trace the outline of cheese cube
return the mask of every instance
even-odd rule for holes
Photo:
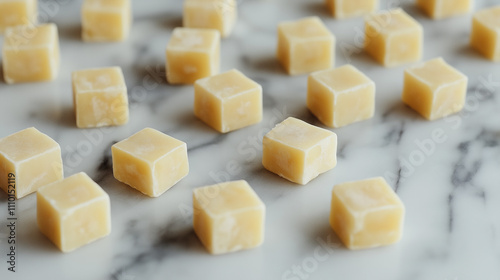
[[[193,191],[193,221],[194,231],[202,243],[211,254],[220,254],[238,251],[252,248],[262,245],[264,238],[265,214],[265,206],[258,196],[246,181],[242,180],[198,188]]]
[[[220,63],[220,34],[217,30],[211,29],[175,28],[166,50],[167,63],[166,64],[168,82],[172,84],[193,84],[196,80],[219,73]]]
[[[220,32],[222,37],[226,37],[229,36],[233,29],[237,18],[237,5],[236,0],[184,0],[183,15],[183,26],[190,28],[207,28],[216,29]]]
[[[381,64],[387,67],[390,67],[420,60],[422,56],[423,42],[423,29],[420,24],[401,9],[394,9],[367,16],[365,23],[365,51]]]
[[[117,67],[92,69],[76,71],[72,73],[74,108],[75,111],[77,127],[82,128],[88,128],[117,125],[122,125],[128,123],[129,115],[127,89],[121,68]]]
[[[339,19],[364,15],[377,11],[379,4],[379,0],[325,0],[328,9],[334,17],[339,18]]]
[[[110,200],[108,194],[85,173],[78,173],[63,180],[45,186],[39,189],[37,193],[37,220],[40,231],[59,248],[62,252],[70,252],[82,246],[108,235],[111,231]]]
[[[195,85],[194,108],[194,112],[197,117],[217,131],[224,133],[242,128],[262,121],[262,87],[235,69],[215,76],[202,79],[196,81]]]
[[[354,250],[383,246],[395,243],[401,239],[403,231],[405,210],[404,206],[400,199],[383,178],[379,177],[365,180],[334,185],[331,205],[330,224],[333,229],[347,248]]]
[[[263,143],[263,166],[268,170],[290,181],[300,184],[305,185],[320,174],[334,168],[337,163],[336,153],[337,149],[337,135],[332,132],[309,124],[293,117],[289,117],[264,136]]]
[[[472,0],[417,0],[416,2],[419,7],[430,17],[434,19],[440,19],[453,16],[467,13],[471,11],[473,2]]]
[[[35,25],[37,21],[37,0],[0,0],[0,35],[4,32],[7,27],[11,27],[21,25]]]
[[[402,97],[403,102],[429,120],[435,120],[457,112],[461,111],[464,106],[466,97],[468,78],[464,75],[449,65],[441,58],[437,58],[411,67],[406,70],[404,76],[404,87]]]
[[[338,128],[356,122],[372,118],[374,114],[375,100],[375,83],[352,65],[346,65],[335,69],[319,71],[310,75],[308,81],[308,85],[307,106],[316,117],[323,123],[328,126]]]
[[[81,11],[82,23],[82,39],[87,42],[104,42],[123,41],[128,37],[132,23],[132,17],[131,0],[84,0]]]
[[[187,152],[187,147],[185,143],[151,128],[146,128],[126,139],[117,143],[112,146],[112,157],[114,178],[126,184],[151,197],[158,197],[187,175],[189,171]]]
[[[473,18],[471,38],[471,46],[490,60],[500,62],[500,5],[492,8],[479,11],[474,14]]]
[[[33,26],[17,26],[6,29],[3,47],[3,66],[4,78],[7,83],[36,82],[53,80],[57,77],[59,69],[60,61],[59,43],[57,27],[53,24],[46,24],[35,27]]]
[[[277,58],[290,75],[296,75],[330,68],[334,65],[335,51],[335,37],[326,27],[318,17],[308,17],[297,21],[280,23],[278,27],[278,35]]]
[[[33,127],[25,129],[6,137],[0,139],[0,186],[6,193],[14,195],[18,199],[37,191],[37,189],[45,185],[63,179],[63,167],[61,153],[61,149],[58,143]]]

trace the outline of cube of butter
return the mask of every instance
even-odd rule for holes
[[[320,174],[334,168],[337,163],[336,150],[337,152],[337,135],[332,132],[309,124],[293,117],[289,117],[264,136],[263,143],[263,157],[262,162],[264,167],[270,171],[290,181],[300,184],[305,185]]]
[[[37,0],[0,0],[0,35],[5,31],[5,28],[10,27],[21,25],[35,25],[37,21]]]
[[[264,239],[265,217],[265,206],[258,196],[245,180],[239,180],[195,189],[193,192],[193,221],[194,231],[202,243],[211,254],[222,254],[256,247],[261,245]]]
[[[430,17],[434,19],[440,19],[457,15],[465,14],[471,11],[473,2],[473,0],[417,0],[416,2],[419,7]]]
[[[72,73],[73,90],[74,107],[77,127],[82,128],[88,128],[127,124],[129,117],[128,98],[126,86],[121,68],[117,67],[105,68],[91,69],[76,71]]]
[[[277,58],[290,75],[301,74],[330,68],[334,65],[335,51],[335,37],[327,28],[317,16],[300,19],[296,21],[280,23],[278,27],[278,35]]]
[[[197,117],[210,126],[220,132],[224,133],[242,128],[262,121],[262,88],[261,86],[238,71],[233,69],[233,70],[217,75],[198,80],[195,83],[194,112]]]
[[[87,42],[104,42],[123,41],[128,37],[132,23],[132,17],[131,0],[84,0],[81,11],[82,23],[82,39]]]
[[[500,61],[500,5],[492,8],[487,9],[476,12],[473,17],[471,39],[471,46],[487,58],[493,61]]]
[[[316,117],[323,123],[328,126],[338,128],[356,122],[372,118],[374,114],[375,102],[375,83],[352,65],[346,65],[335,69],[319,71],[314,73],[309,76],[308,85],[307,106]]]
[[[13,195],[18,199],[37,191],[41,187],[45,185],[63,179],[63,167],[61,153],[61,149],[58,143],[33,127],[25,129],[6,137],[0,139],[0,187],[7,193]]]
[[[222,37],[226,37],[229,36],[233,29],[237,18],[237,5],[236,0],[184,0],[183,15],[183,26],[190,28],[207,28],[216,29],[220,32]]]
[[[39,189],[37,193],[37,220],[40,231],[59,248],[62,252],[70,252],[82,246],[108,235],[111,231],[110,200],[108,194],[85,173],[78,173],[63,180],[45,186]]]
[[[404,85],[402,97],[403,102],[429,120],[435,120],[460,111],[464,107],[466,96],[468,79],[469,78],[449,65],[441,58],[437,58],[411,67],[406,70],[404,76]]]
[[[167,61],[166,65],[168,82],[172,84],[191,84],[199,79],[217,74],[220,67],[220,33],[214,29],[175,28],[166,49],[166,55]]]
[[[145,128],[128,138],[112,146],[112,159],[114,176],[117,180],[129,185],[141,192],[151,197],[158,197],[187,175],[189,171],[187,152],[187,146],[185,143],[151,128]]]
[[[377,11],[379,4],[379,0],[325,0],[328,9],[331,14],[335,17],[340,19],[345,18],[359,16],[371,13]]]
[[[348,249],[364,249],[388,245],[398,242],[402,236],[404,223],[405,207],[397,195],[382,177],[340,184],[334,186],[332,196],[330,220],[330,225]]]
[[[367,16],[365,23],[365,51],[381,64],[387,67],[390,67],[420,60],[422,56],[423,42],[423,29],[420,24],[401,9],[392,9],[394,10],[385,11]]]
[[[58,74],[60,62],[59,41],[57,27],[54,23],[37,26],[19,26],[7,28],[5,34],[2,53],[4,78],[7,83],[34,82],[47,81],[55,79]]]

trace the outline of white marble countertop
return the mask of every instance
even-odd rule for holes
[[[259,124],[224,135],[214,131],[195,118],[192,112],[193,90],[192,86],[169,86],[164,79],[165,47],[173,28],[181,25],[181,0],[150,0],[134,1],[135,19],[130,37],[126,42],[113,44],[84,44],[80,39],[79,1],[41,1],[42,16],[59,27],[62,56],[62,64],[59,78],[51,83],[7,85],[0,80],[0,138],[33,125],[59,142],[62,148],[66,177],[84,170],[107,191],[111,198],[113,231],[110,236],[69,254],[63,254],[40,233],[36,224],[35,194],[17,201],[18,226],[17,231],[17,273],[7,272],[6,194],[0,191],[0,279],[118,279],[122,280],[157,279],[314,279],[431,280],[500,279],[500,97],[500,65],[488,61],[469,48],[470,15],[435,21],[428,19],[408,0],[382,1],[381,7],[400,5],[424,26],[425,34],[424,60],[441,56],[470,78],[466,109],[451,119],[427,122],[400,102],[404,66],[386,69],[378,65],[359,48],[363,27],[363,19],[334,20],[326,13],[321,0],[248,0],[239,2],[239,20],[233,35],[222,42],[222,70],[237,68],[262,85],[264,90],[264,120]],[[305,109],[306,75],[292,77],[286,76],[274,57],[277,22],[318,14],[337,37],[336,66],[351,62],[377,83],[376,112],[374,119],[334,130],[339,136],[338,166],[305,186],[295,185],[265,170],[261,164],[261,139],[275,124],[288,116],[294,116],[317,125],[321,124]],[[220,256],[209,255],[195,236],[191,223],[191,189],[229,179],[247,179],[267,206],[266,235],[264,245],[256,249]],[[335,183],[384,175],[403,200],[407,208],[404,238],[396,245],[372,250],[350,251],[342,246],[328,224],[331,188]],[[153,127],[188,143],[191,171],[188,176],[160,198],[151,199],[115,180],[112,175],[109,146],[147,126]],[[75,70],[102,66],[121,66],[125,74],[130,100],[130,121],[126,126],[84,130],[76,128],[73,114],[70,73]],[[499,4],[496,0],[476,0],[476,9]],[[438,143],[431,140],[433,133],[444,133],[446,141]]]

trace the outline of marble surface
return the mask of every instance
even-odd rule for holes
[[[401,6],[419,21],[425,29],[424,60],[441,56],[469,77],[467,104],[463,113],[441,120],[429,123],[402,104],[400,98],[404,66],[386,69],[377,64],[361,50],[363,23],[361,17],[339,21],[329,17],[320,0],[248,0],[239,2],[239,20],[233,35],[222,42],[222,70],[237,68],[262,85],[264,90],[264,120],[259,124],[224,135],[215,132],[194,117],[192,112],[193,90],[192,86],[169,86],[164,79],[164,49],[174,27],[181,25],[181,0],[150,0],[134,1],[135,20],[130,37],[126,42],[113,44],[84,44],[80,39],[79,9],[81,1],[47,1],[40,2],[43,19],[58,24],[60,31],[62,63],[59,79],[51,83],[7,85],[0,81],[0,138],[33,125],[59,142],[62,148],[66,177],[84,170],[110,194],[112,209],[112,232],[110,236],[69,254],[60,253],[39,231],[36,225],[35,195],[17,201],[17,273],[8,273],[6,264],[7,244],[7,196],[0,191],[0,279],[113,279],[128,280],[151,279],[334,279],[426,280],[500,279],[500,83],[500,65],[487,61],[468,47],[471,15],[436,21],[429,20],[409,1],[386,0],[381,3],[382,8]],[[261,163],[261,139],[275,124],[291,115],[320,126],[305,106],[307,75],[292,77],[286,75],[274,58],[277,22],[312,15],[320,16],[337,37],[336,66],[351,62],[377,83],[376,114],[372,120],[334,130],[339,136],[338,166],[305,186],[295,185],[263,169]],[[267,206],[266,235],[264,246],[253,250],[219,256],[210,256],[195,236],[191,223],[191,193],[193,188],[230,179],[247,179]],[[331,188],[335,183],[383,175],[395,189],[407,207],[404,238],[399,244],[383,248],[350,252],[342,246],[328,224]],[[152,199],[114,180],[111,169],[110,146],[147,126],[156,128],[188,143],[191,171],[189,175],[160,198]],[[125,74],[130,96],[130,122],[126,126],[84,130],[76,128],[72,108],[70,71],[99,66],[121,66]],[[476,9],[499,4],[496,0],[476,0]]]

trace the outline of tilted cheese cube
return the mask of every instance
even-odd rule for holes
[[[82,128],[87,128],[118,125],[122,125],[128,123],[129,115],[127,89],[121,68],[117,67],[105,68],[91,69],[76,71],[72,73],[74,108],[75,111],[77,127]]]
[[[58,143],[33,127],[25,129],[6,137],[0,139],[0,187],[9,194],[13,194],[18,199],[37,191],[41,187],[45,185],[63,179],[63,167],[61,155],[61,149]],[[15,184],[8,184],[13,182]]]
[[[330,68],[334,65],[335,51],[335,37],[327,28],[318,17],[309,17],[294,21],[280,23],[278,27],[278,35],[277,58],[290,75],[296,75]]]
[[[35,25],[37,22],[37,0],[0,0],[0,35],[5,31],[5,28],[10,27],[21,25]]]
[[[82,39],[87,42],[104,42],[123,41],[128,37],[132,23],[132,15],[131,0],[84,0],[82,7]]]
[[[211,254],[220,254],[238,251],[253,248],[261,245],[264,240],[265,216],[265,206],[258,196],[246,181],[241,180],[198,188],[193,191],[193,221],[194,231],[202,243]]]
[[[58,75],[60,62],[59,43],[57,27],[53,24],[46,24],[35,27],[33,26],[19,26],[7,28],[5,32],[5,36],[3,46],[3,55],[2,53],[4,78],[7,83],[36,82],[54,80]]]
[[[195,81],[194,110],[195,115],[210,126],[220,132],[224,133],[245,127],[262,121],[262,87],[238,71],[233,69],[233,70],[217,75]]]
[[[402,236],[404,223],[405,207],[397,195],[386,182],[382,177],[346,183],[336,185],[333,189],[331,205],[330,224],[333,229],[348,249],[364,249],[388,245],[398,242]]]
[[[423,42],[423,27],[400,8],[381,12],[367,16],[365,23],[365,51],[381,64],[387,67],[390,67],[420,60],[422,56]]]
[[[233,29],[237,18],[237,4],[236,0],[184,0],[183,15],[183,26],[190,28],[207,28],[216,29],[220,32],[222,37],[226,37],[229,36]]]
[[[337,153],[337,135],[332,132],[309,124],[293,117],[289,117],[264,136],[263,143],[263,166],[268,170],[290,181],[300,184],[305,185],[320,174],[332,169],[336,166],[337,162],[336,151]]]
[[[37,220],[40,231],[59,248],[62,252],[70,252],[82,246],[108,235],[111,231],[110,200],[108,194],[85,173],[78,173],[63,180],[45,186],[39,189],[37,193]]]
[[[404,80],[404,87],[402,97],[402,101],[419,113],[428,120],[435,120],[460,111],[464,107],[467,89],[468,78],[463,74],[449,65],[442,59],[442,58],[438,58],[410,67],[405,71]]]
[[[172,84],[191,84],[199,79],[217,74],[220,67],[220,34],[217,30],[211,29],[175,28],[166,49],[166,55],[167,61],[166,65],[168,82]]]
[[[440,19],[448,17],[467,13],[471,11],[473,3],[473,0],[417,0],[417,5],[430,17],[434,19]]]
[[[308,81],[308,85],[307,106],[316,117],[324,124],[331,127],[341,127],[356,122],[372,118],[374,114],[375,104],[375,83],[352,65],[346,65],[335,69],[319,71],[310,75]]]
[[[471,39],[471,46],[492,61],[500,61],[500,5],[492,8],[482,10],[475,13],[473,17]]]
[[[377,11],[379,4],[379,0],[325,0],[328,8],[332,15],[337,18],[345,18],[359,16],[371,13]]]
[[[151,128],[145,128],[128,138],[112,146],[112,157],[114,178],[126,184],[151,197],[158,197],[187,175],[189,171],[187,152],[187,147],[185,143]]]

